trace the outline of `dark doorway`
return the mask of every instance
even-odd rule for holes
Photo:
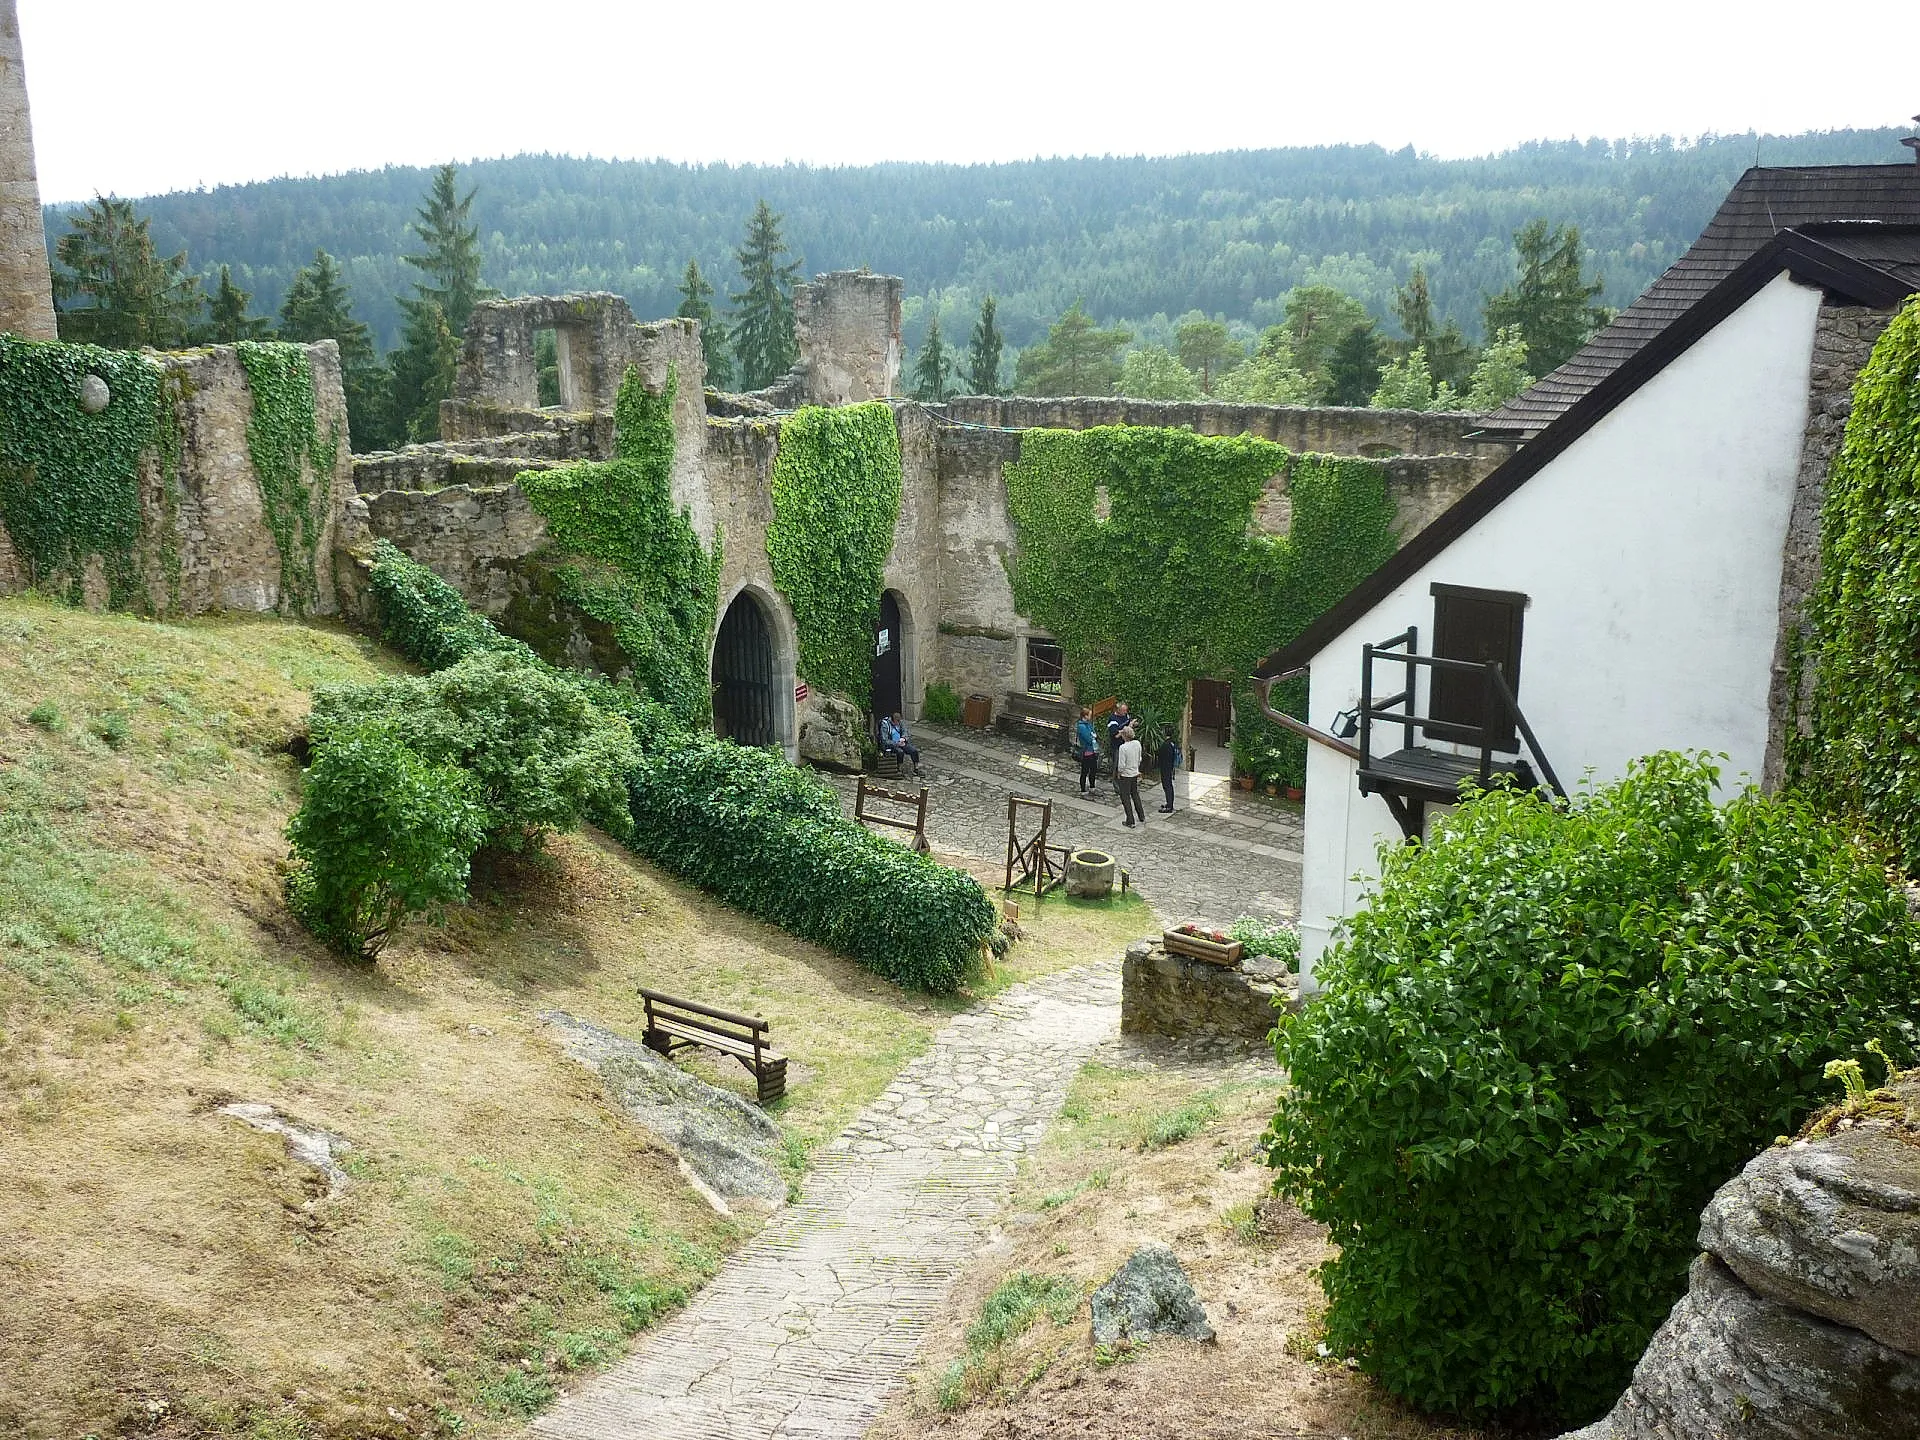
[[[743,745],[756,747],[775,744],[772,636],[762,608],[750,593],[742,592],[732,601],[718,630],[713,667],[715,733]]]
[[[1196,733],[1206,732],[1222,747],[1230,742],[1232,711],[1232,689],[1228,682],[1211,679],[1195,679],[1192,683],[1192,728]]]
[[[885,591],[881,600],[880,618],[876,627],[872,668],[872,701],[876,730],[878,717],[903,712],[903,659],[904,638],[900,605],[895,592]]]
[[[1435,604],[1434,656],[1442,658],[1500,664],[1507,685],[1517,697],[1520,683],[1521,644],[1526,595],[1436,583],[1431,586]],[[1484,674],[1436,669],[1432,675],[1429,712],[1433,722],[1424,727],[1426,735],[1478,745],[1482,728],[1490,730],[1493,748],[1504,752],[1518,749],[1513,718],[1504,705],[1495,703]]]

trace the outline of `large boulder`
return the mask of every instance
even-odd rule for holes
[[[744,1200],[776,1208],[785,1202],[788,1187],[780,1165],[781,1141],[779,1127],[754,1104],[730,1091],[711,1085],[629,1038],[556,1010],[540,1014],[567,1055],[594,1072],[614,1101],[677,1157],[684,1177],[721,1213],[731,1213],[730,1202]]]
[[[798,706],[796,720],[798,729],[797,746],[799,759],[822,767],[852,773],[863,768],[862,738],[865,732],[862,711],[850,701],[831,695],[812,695]]]
[[[1768,1149],[1718,1192],[1703,1215],[1700,1240],[1706,1251],[1692,1266],[1689,1289],[1649,1344],[1626,1393],[1607,1417],[1563,1440],[1677,1440],[1681,1437],[1735,1435],[1754,1440],[1920,1440],[1920,1074],[1909,1073],[1887,1089],[1817,1116],[1798,1140]]]
[[[1920,1084],[1909,1083],[1897,1088],[1887,1110],[1898,1104],[1916,1120],[1916,1134],[1907,1137],[1889,1118],[1843,1117],[1826,1134],[1767,1151],[1718,1192],[1702,1217],[1701,1242],[1758,1294],[1861,1331],[1894,1349],[1920,1356]]]
[[[1142,1245],[1091,1298],[1092,1334],[1095,1344],[1111,1346],[1123,1342],[1136,1344],[1167,1336],[1205,1342],[1216,1336],[1190,1282],[1171,1249],[1163,1245]]]
[[[1824,1321],[1755,1294],[1715,1257],[1703,1254],[1693,1264],[1688,1291],[1656,1334],[1637,1367],[1629,1389],[1606,1419],[1578,1433],[1577,1440],[1688,1440],[1692,1437],[1740,1436],[1742,1440],[1913,1440],[1920,1435],[1920,1359],[1890,1349],[1856,1330]]]

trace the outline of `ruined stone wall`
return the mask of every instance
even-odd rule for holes
[[[1335,407],[1284,407],[1208,401],[1150,401],[1119,397],[973,397],[951,399],[944,407],[944,418],[951,423],[1009,428],[1055,428],[1076,430],[1111,425],[1183,427],[1204,435],[1248,435],[1272,441],[1294,452],[1370,457],[1462,455],[1472,458],[1475,479],[1489,473],[1518,448],[1513,443],[1473,437],[1483,418],[1474,414]]]
[[[156,613],[195,614],[221,610],[271,612],[294,608],[282,591],[282,556],[269,526],[246,435],[254,404],[245,371],[232,345],[152,356],[169,378],[168,393],[177,397],[174,418],[180,445],[175,484],[169,486],[157,448],[151,447],[141,456],[138,473],[142,526],[136,554],[144,581],[144,608]],[[337,520],[353,493],[351,459],[343,440],[331,475],[310,478],[328,493],[323,526],[313,549],[313,614],[335,611],[334,558]],[[344,437],[347,422],[337,345],[331,339],[306,347],[312,373],[317,430],[323,435],[336,428]],[[0,593],[25,589],[30,578],[0,526]],[[97,559],[88,565],[83,585],[83,602],[98,608],[108,601],[104,567]]]
[[[539,330],[555,331],[560,377],[560,409],[573,412],[611,411],[626,367],[639,345],[633,313],[624,298],[604,291],[560,296],[528,296],[477,304],[468,323],[452,398],[525,408],[538,407],[538,371],[534,341]],[[704,364],[697,374],[682,376],[698,394],[704,383]]]
[[[1014,538],[1002,470],[1020,457],[1021,439],[1015,431],[945,427],[939,431],[937,445],[939,485],[938,561],[941,593],[933,674],[925,679],[943,681],[962,695],[981,694],[997,697],[1018,686],[1021,638],[1034,629],[1016,610],[1004,560],[1013,550]]]
[[[766,550],[766,533],[772,517],[772,466],[778,450],[778,420],[736,419],[707,421],[705,433],[706,484],[710,497],[710,513],[724,543],[719,588],[722,603],[747,583],[771,592],[773,588]]]
[[[1808,734],[1814,678],[1811,667],[1800,664],[1808,600],[1818,582],[1820,567],[1820,523],[1828,474],[1851,411],[1853,383],[1891,317],[1891,311],[1823,304],[1817,318],[1809,384],[1809,414],[1783,555],[1779,603],[1779,630],[1771,670],[1768,737],[1761,780],[1767,790],[1777,790],[1785,778],[1784,750],[1790,727]]]
[[[562,463],[558,458],[537,458],[520,453],[513,440],[526,436],[486,442],[495,453],[475,453],[443,443],[416,445],[397,452],[377,452],[353,457],[354,486],[360,494],[376,494],[393,490],[423,491],[454,485],[485,487],[511,483],[520,472],[531,469],[550,469]]]
[[[506,454],[522,443],[530,447],[527,453],[560,460],[603,460],[613,458],[614,421],[611,412],[593,414],[504,405],[488,401],[452,399],[441,401],[439,416],[442,443],[466,453]]]
[[[942,530],[939,428],[921,405],[898,401],[894,406],[902,463],[902,497],[891,550],[884,573],[884,587],[897,593],[902,602],[902,701],[907,720],[919,719],[925,684],[938,677],[938,623],[944,609],[941,561]]]
[[[39,194],[16,0],[0,0],[0,330],[36,339],[57,339],[50,285],[50,272]]]
[[[823,273],[794,290],[795,329],[804,404],[841,405],[896,395],[901,364],[902,279],[861,270]]]

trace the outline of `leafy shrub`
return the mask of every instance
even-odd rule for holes
[[[1710,800],[1718,771],[1703,758],[1660,753],[1560,809],[1505,788],[1458,807],[1420,847],[1383,846],[1380,886],[1317,971],[1327,994],[1279,1028],[1277,1050],[1293,1081],[1268,1135],[1280,1186],[1330,1229],[1339,1254],[1323,1268],[1328,1343],[1417,1405],[1457,1412],[1522,1408],[1587,1419],[1619,1393],[1652,1331],[1685,1288],[1699,1212],[1715,1188],[1819,1101],[1824,1063],[1878,1039],[1910,1059],[1920,998],[1920,937],[1874,855],[1801,803],[1745,792],[1721,810]]]
[[[773,753],[702,736],[644,756],[631,773],[632,847],[661,865],[754,915],[853,958],[890,981],[938,992],[955,990],[995,926],[994,910],[975,879],[873,834],[844,816],[835,790]]]
[[[471,856],[486,834],[486,809],[473,779],[454,765],[423,760],[391,726],[378,718],[333,725],[307,773],[302,804],[287,829],[298,864],[287,882],[290,908],[326,944],[351,957],[371,961],[406,917],[464,897]]]
[[[962,701],[958,693],[944,682],[934,682],[925,688],[922,713],[925,720],[935,723],[959,724],[962,713]]]
[[[1299,967],[1300,942],[1296,929],[1282,922],[1269,921],[1253,916],[1243,916],[1228,927],[1231,938],[1242,943],[1248,955],[1269,957],[1281,961],[1291,971],[1297,972]]]
[[[400,654],[429,670],[444,669],[478,650],[507,651],[532,659],[533,653],[528,646],[501,633],[487,619],[471,610],[459,592],[426,567],[410,559],[388,540],[376,542],[370,580],[380,618],[382,639]]]
[[[509,851],[522,850],[543,832],[572,830],[586,818],[620,836],[628,829],[624,776],[635,755],[630,730],[623,720],[592,703],[588,690],[569,676],[514,653],[476,650],[463,660],[424,679],[402,679],[323,692],[316,698],[311,726],[316,745],[325,748],[335,728],[377,718],[407,737],[407,743],[426,763],[454,765],[470,776],[487,815],[487,844]]]
[[[29,712],[27,718],[29,723],[51,733],[59,733],[64,727],[64,718],[57,704],[51,700],[41,700]]]

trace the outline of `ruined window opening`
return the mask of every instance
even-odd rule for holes
[[[537,374],[537,405],[542,408],[555,407],[563,404],[558,332],[553,328],[543,328],[534,333],[534,355]]]
[[[1111,516],[1111,498],[1109,488],[1104,484],[1100,484],[1095,487],[1094,502],[1094,518],[1096,522],[1106,522]]]
[[[1062,648],[1057,642],[1041,639],[1029,639],[1027,653],[1027,693],[1058,697],[1062,694],[1064,671],[1064,656]]]

